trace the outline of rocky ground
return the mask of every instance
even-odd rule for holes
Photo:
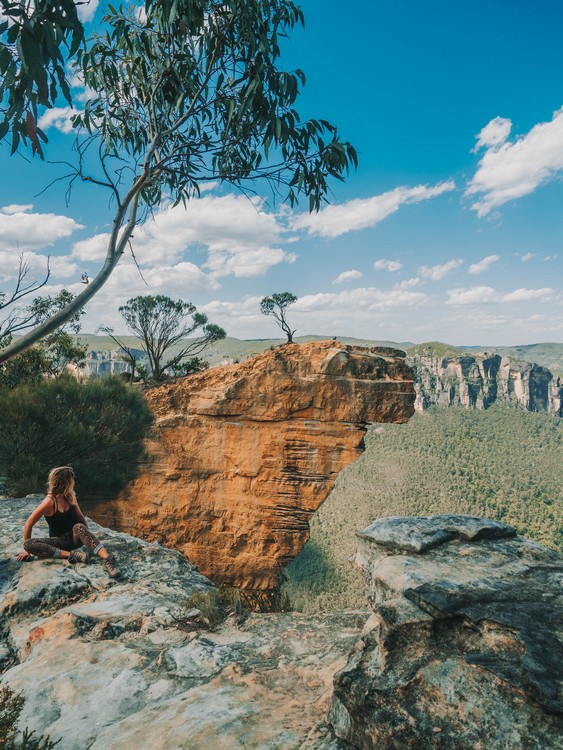
[[[337,750],[346,746],[333,738],[324,722],[335,672],[345,664],[348,653],[367,618],[368,612],[339,612],[317,617],[294,614],[252,614],[242,623],[232,616],[216,631],[200,628],[206,596],[212,595],[213,587],[180,553],[90,524],[95,533],[115,552],[124,566],[123,580],[111,581],[98,561],[74,567],[58,560],[17,563],[14,556],[21,550],[22,526],[38,498],[14,499],[0,498],[0,522],[3,542],[0,559],[0,616],[2,680],[27,698],[20,724],[60,740],[60,750],[147,750],[259,748],[265,750]],[[36,527],[36,536],[47,534],[41,521]]]
[[[59,740],[61,750],[236,750],[540,750],[563,749],[563,565],[560,555],[516,535],[513,529],[499,522],[465,516],[397,517],[381,519],[360,533],[356,563],[366,578],[371,611],[341,611],[308,616],[297,613],[234,615],[213,627],[206,626],[207,610],[215,595],[212,585],[178,552],[91,524],[94,531],[122,561],[124,576],[118,581],[109,579],[98,561],[73,567],[59,560],[16,563],[23,523],[39,498],[0,499],[0,521],[3,533],[0,563],[0,679],[26,697],[20,724]]]

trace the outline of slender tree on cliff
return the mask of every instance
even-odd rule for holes
[[[265,315],[272,315],[280,327],[286,335],[289,343],[293,343],[293,334],[296,332],[290,328],[286,318],[286,311],[288,306],[296,302],[298,298],[291,293],[287,292],[273,294],[273,295],[262,298],[260,304],[261,312]]]
[[[215,341],[225,338],[226,332],[219,326],[209,323],[206,315],[198,312],[192,303],[172,299],[162,295],[155,296],[139,296],[128,300],[126,305],[119,307],[119,311],[130,331],[141,338],[141,346],[148,356],[152,375],[155,381],[161,381],[166,369],[177,369],[189,357],[194,357]],[[174,354],[170,356],[170,349],[179,345]],[[199,331],[198,337],[192,335]]]
[[[205,185],[215,181],[238,188],[256,190],[259,181],[266,182],[274,193],[293,205],[301,195],[308,198],[309,210],[317,210],[325,199],[331,178],[341,179],[358,160],[354,148],[339,138],[336,128],[325,120],[302,120],[294,106],[305,77],[301,70],[285,71],[279,67],[280,43],[303,18],[301,10],[290,0],[147,0],[144,11],[110,6],[104,19],[105,31],[76,49],[76,73],[91,96],[72,120],[78,136],[75,146],[77,164],[69,167],[70,186],[82,179],[110,192],[115,210],[104,264],[96,276],[66,308],[0,351],[1,363],[62,325],[100,289],[130,245],[135,227],[166,197],[172,204],[187,203]]]

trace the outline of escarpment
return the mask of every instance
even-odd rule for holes
[[[496,401],[512,401],[529,411],[545,411],[556,416],[563,416],[563,386],[559,378],[554,376],[547,368],[534,363],[518,362],[508,357],[497,354],[487,355],[465,355],[457,357],[442,357],[435,354],[424,356],[418,355],[406,358],[408,363],[416,373],[415,389],[417,394],[415,408],[420,412],[432,405],[458,406],[481,409],[486,409]]]
[[[344,345],[337,341],[322,341],[299,345],[285,345],[238,364],[215,369],[146,391],[148,402],[157,419],[147,443],[147,457],[136,480],[116,499],[87,509],[100,524],[178,549],[214,582],[254,590],[276,589],[281,568],[299,553],[309,536],[309,519],[328,495],[340,470],[355,460],[362,450],[367,422],[405,422],[412,416],[414,400],[413,374],[405,364],[402,352],[388,348],[370,349]]]

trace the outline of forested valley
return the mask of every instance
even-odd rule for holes
[[[300,554],[287,568],[284,588],[293,608],[309,612],[338,608],[366,606],[363,579],[349,561],[355,552],[357,541],[355,534],[380,517],[396,515],[421,515],[456,513],[489,517],[514,526],[519,533],[559,551],[563,551],[563,474],[561,458],[563,454],[563,420],[543,413],[531,413],[507,403],[498,403],[485,411],[434,407],[423,413],[418,413],[405,425],[372,425],[366,436],[366,451],[339,475],[334,489],[311,521],[311,538]]]

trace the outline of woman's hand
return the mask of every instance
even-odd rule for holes
[[[32,555],[28,552],[24,550],[17,555],[16,560],[19,562],[28,560],[31,556]]]

